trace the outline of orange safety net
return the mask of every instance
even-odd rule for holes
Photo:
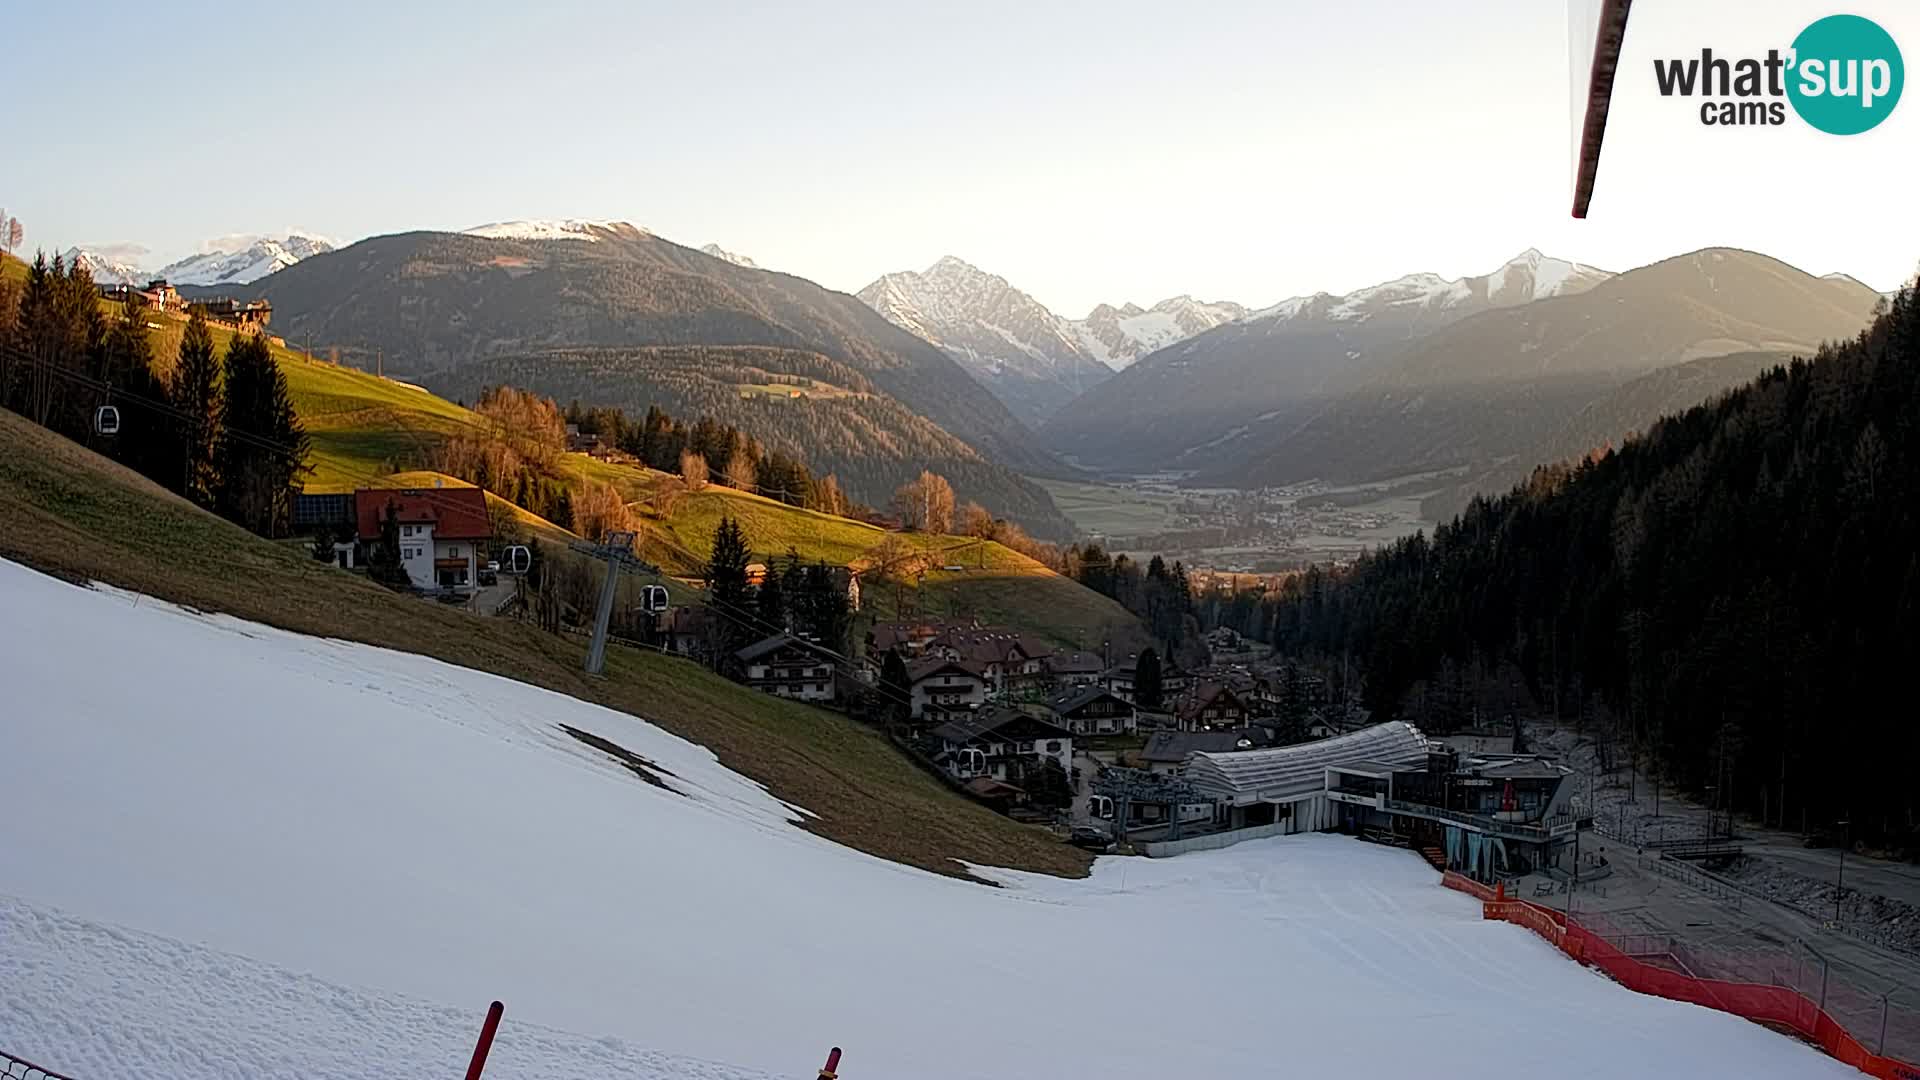
[[[1478,886],[1477,891],[1448,879],[1442,883],[1462,891],[1488,895],[1483,904],[1483,917],[1528,927],[1567,953],[1572,959],[1600,970],[1625,987],[1641,993],[1701,1005],[1764,1024],[1793,1030],[1838,1060],[1884,1080],[1920,1080],[1920,1067],[1872,1053],[1813,1001],[1790,987],[1705,979],[1662,968],[1627,955],[1605,939],[1561,913],[1519,899],[1492,899],[1486,887],[1451,873],[1445,877]]]

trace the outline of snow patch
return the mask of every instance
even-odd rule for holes
[[[627,223],[609,220],[569,219],[507,221],[480,225],[463,230],[464,234],[496,239],[539,240],[579,240],[597,243],[601,238],[600,233],[628,228],[646,236],[646,231]]]
[[[510,1007],[496,1050],[508,1077],[808,1075],[827,1045],[842,1044],[861,1075],[925,1078],[1100,1076],[1107,1080],[1271,1076],[1278,1046],[1297,1075],[1466,1076],[1486,1071],[1486,1046],[1462,1033],[1499,1031],[1501,1060],[1536,1070],[1564,1061],[1571,1036],[1603,1049],[1579,1058],[1588,1080],[1652,1076],[1841,1077],[1857,1074],[1807,1048],[1731,1016],[1632,993],[1576,965],[1526,929],[1482,920],[1478,902],[1445,889],[1414,854],[1320,834],[1280,838],[1167,860],[1101,859],[1080,882],[998,870],[999,890],[885,863],[792,827],[795,811],[694,745],[633,717],[478,671],[386,650],[298,635],[103,589],[82,589],[0,560],[0,684],[8,688],[0,784],[15,812],[1,815],[0,1026],[10,1051],[97,1080],[160,1076],[366,1077],[454,1074],[489,998]],[[1161,1024],[1115,1024],[1115,987],[1204,986],[1206,1032],[1174,1039]],[[565,723],[659,764],[672,791],[640,782],[608,755],[565,735]]]
[[[756,269],[760,268],[754,260],[744,255],[728,251],[717,244],[709,243],[700,249],[703,253],[744,268]]]

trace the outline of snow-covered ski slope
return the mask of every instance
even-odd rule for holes
[[[1488,921],[1413,856],[1331,836],[1278,839],[1164,861],[1102,859],[1085,882],[998,873],[1000,890],[898,867],[813,837],[788,823],[799,815],[701,749],[631,717],[499,678],[399,653],[303,637],[106,590],[84,590],[0,561],[0,1047],[88,1080],[123,1078],[458,1076],[487,1000],[509,1004],[488,1077],[715,1078],[810,1075],[829,1044],[845,1045],[847,1079],[963,1078],[1553,1075],[1558,1078],[1857,1076],[1819,1053],[1728,1015],[1632,994],[1569,962],[1525,929]],[[557,728],[587,730],[659,765],[671,790],[653,786]]]

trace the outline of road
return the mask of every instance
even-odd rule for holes
[[[1841,880],[1845,890],[1871,893],[1920,907],[1920,866],[1848,854]],[[1770,834],[1744,844],[1744,852],[1752,857],[1765,859],[1814,880],[1833,882],[1841,867],[1838,849],[1808,849],[1796,841],[1784,842]]]

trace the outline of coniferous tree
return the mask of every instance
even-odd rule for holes
[[[1303,741],[1307,736],[1310,707],[1304,676],[1296,662],[1288,661],[1279,671],[1276,689],[1276,726],[1279,740],[1283,745]]]
[[[119,430],[105,449],[109,456],[170,487],[179,480],[168,465],[177,441],[178,421],[157,406],[166,399],[165,387],[154,373],[152,349],[146,328],[147,317],[142,305],[130,299],[108,325],[100,342],[100,375],[110,389],[100,401],[114,405],[120,421]]]
[[[172,408],[186,417],[179,420],[183,460],[182,493],[201,506],[212,506],[218,483],[215,457],[221,423],[220,370],[212,338],[202,311],[194,310],[182,335],[168,396]]]
[[[1142,709],[1159,710],[1164,702],[1164,687],[1162,665],[1157,651],[1151,647],[1141,652],[1136,662],[1134,674],[1134,702]]]
[[[400,527],[395,503],[389,502],[379,516],[379,534],[368,553],[369,576],[375,581],[393,588],[405,589],[413,584],[403,561],[400,543]]]
[[[752,591],[747,580],[747,568],[751,560],[748,544],[739,524],[730,517],[722,517],[715,531],[706,575],[709,600],[720,623],[725,629],[721,636],[722,652],[728,655],[750,643],[752,610]]]
[[[49,262],[42,253],[30,267],[21,297],[15,339],[24,356],[9,380],[13,385],[10,405],[43,427],[50,427],[76,438],[85,438],[91,430],[91,415],[98,396],[78,378],[99,377],[97,355],[104,327],[95,287],[87,270],[78,261],[68,266],[58,254]]]
[[[883,658],[880,682],[888,709],[899,719],[904,719],[909,709],[908,703],[911,697],[911,682],[905,661],[897,649],[889,649]]]
[[[293,407],[290,391],[263,335],[238,333],[229,341],[224,366],[225,405],[215,457],[219,480],[215,501],[219,512],[261,536],[283,536],[290,523],[292,496],[298,492],[308,452],[308,439]]]
[[[838,586],[834,572],[823,560],[807,569],[804,605],[807,629],[821,644],[836,651],[845,651],[851,626],[850,604],[846,591]]]

